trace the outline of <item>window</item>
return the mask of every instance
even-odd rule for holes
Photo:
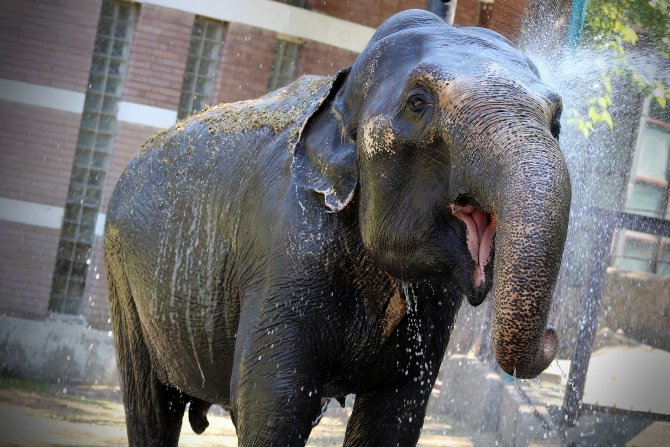
[[[633,212],[652,217],[670,219],[668,207],[668,192],[670,152],[670,110],[660,108],[657,103],[647,99],[644,104],[637,146],[632,172],[630,178],[626,208]]]
[[[490,28],[492,15],[493,11],[493,0],[487,1],[480,1],[479,5],[478,26],[488,28]]]
[[[122,93],[135,11],[134,6],[129,3],[112,0],[103,0],[94,46],[87,90],[76,146],[58,249],[49,307],[50,311],[71,314],[78,314],[84,291],[90,259],[90,253],[95,237],[95,228],[100,206],[116,124],[117,106]]]
[[[629,181],[625,209],[630,212],[660,219],[670,220],[670,191],[669,187],[670,177],[670,108],[663,109],[648,97],[644,103],[640,124],[637,145]],[[670,275],[670,239],[622,230],[617,238],[617,247],[619,255],[616,266],[622,270]]]
[[[197,16],[194,20],[189,48],[178,109],[178,119],[182,119],[195,112],[201,111],[211,98],[213,87],[213,82],[217,68],[223,33],[223,23]]]
[[[293,80],[298,52],[299,43],[283,39],[277,39],[272,64],[269,82],[268,83],[268,90],[272,91],[288,84]]]

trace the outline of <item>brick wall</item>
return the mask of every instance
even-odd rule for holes
[[[4,254],[0,258],[0,314],[24,318],[37,319],[45,318],[47,314],[48,302],[60,231],[58,230],[25,225],[0,220],[0,245]]]
[[[93,46],[101,4],[101,0],[24,0],[20,1],[0,0],[0,77],[24,82],[50,86],[82,92],[86,90]]]
[[[350,0],[308,0],[308,8],[316,12],[320,12],[330,16],[376,28],[386,19],[392,15],[403,10],[416,8],[421,9],[426,9],[426,0],[362,0],[358,1]]]
[[[130,59],[126,79],[123,100],[175,110],[178,105],[194,15],[149,4],[142,4],[131,44]]]
[[[461,26],[477,26],[479,14],[479,0],[458,0],[454,20],[454,25]]]
[[[5,101],[0,102],[0,154],[0,197],[59,206],[64,206],[81,115]]]
[[[490,28],[506,37],[514,43],[518,44],[520,37],[520,30],[528,5],[528,0],[495,0],[490,21]],[[458,26],[477,26],[479,15],[479,0],[458,0],[456,12],[454,20],[454,24]]]
[[[519,44],[520,36],[521,26],[525,16],[525,12],[528,6],[528,0],[497,0],[494,4],[491,19],[491,29],[503,35],[516,44]]]
[[[223,49],[221,54],[218,81],[215,86],[213,103],[222,102],[231,102],[258,97],[266,93],[275,45],[275,33],[246,25],[231,23],[226,30]]]
[[[337,73],[341,68],[350,66],[357,57],[356,53],[315,42],[307,41],[302,44],[300,48],[298,60],[296,66],[296,77],[305,74],[325,75]]]
[[[103,193],[103,198],[101,212],[106,214],[109,199],[118,179],[130,160],[139,150],[142,143],[159,129],[123,122],[118,122],[113,146],[114,148],[111,156]]]

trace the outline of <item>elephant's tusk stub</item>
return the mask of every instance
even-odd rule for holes
[[[496,226],[496,216],[477,209],[472,205],[461,206],[453,204],[450,205],[453,214],[466,225],[466,243],[475,265],[472,278],[475,289],[485,282],[485,273],[484,269],[490,260]]]

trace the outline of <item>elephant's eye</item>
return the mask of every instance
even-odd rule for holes
[[[424,94],[413,94],[408,98],[407,103],[407,107],[410,112],[417,114],[421,113],[428,107],[429,103],[427,99]]]

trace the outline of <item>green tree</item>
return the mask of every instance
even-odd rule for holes
[[[670,98],[667,68],[670,64],[670,0],[589,0],[582,40],[582,45],[604,52],[613,60],[613,64],[605,72],[601,73],[601,82],[594,87],[594,95],[586,102],[586,111],[574,111],[567,121],[577,126],[587,139],[597,124],[604,123],[612,130],[613,122],[609,111],[613,101],[613,92],[612,85],[615,79],[626,77],[639,92],[646,96],[652,95],[663,109]],[[640,66],[635,57],[631,57],[636,51],[656,57],[666,69],[650,70]]]

